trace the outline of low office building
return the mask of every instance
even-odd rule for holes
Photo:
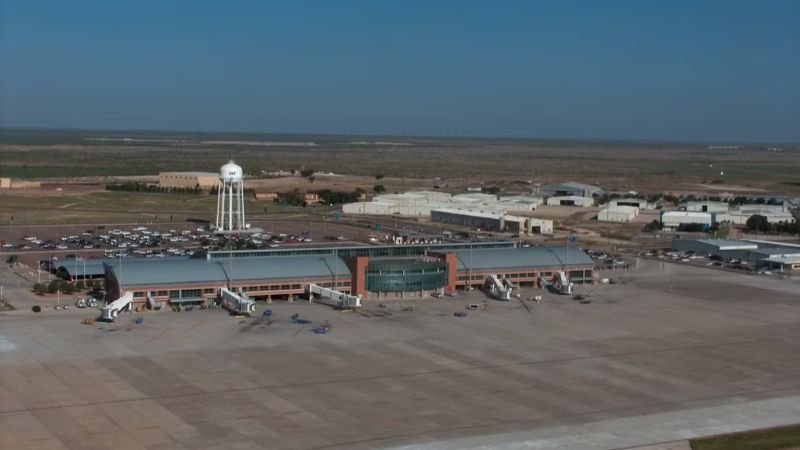
[[[630,222],[638,216],[639,212],[639,208],[632,206],[616,206],[612,205],[600,210],[597,217],[598,221],[611,222]]]
[[[401,246],[369,246],[363,247],[228,251],[209,253],[206,257],[194,258],[177,257],[160,259],[106,260],[103,264],[108,301],[114,301],[130,291],[137,306],[154,305],[203,305],[217,299],[221,288],[227,288],[257,300],[293,299],[303,295],[310,283],[370,299],[415,298],[426,297],[434,293],[450,292],[470,286],[479,288],[490,275],[508,279],[520,285],[537,285],[540,277],[550,279],[555,272],[565,271],[574,283],[593,282],[596,277],[593,261],[581,249],[562,247],[539,247],[519,248],[510,242],[489,242],[484,243],[436,244]]]
[[[170,188],[191,188],[210,189],[218,186],[220,181],[220,177],[219,173],[203,172],[161,172],[159,175],[159,186]]]
[[[590,197],[572,196],[554,196],[547,198],[546,204],[549,206],[567,206],[590,207],[594,205],[594,199]]]

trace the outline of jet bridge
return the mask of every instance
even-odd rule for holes
[[[498,300],[509,301],[511,300],[512,290],[507,284],[503,282],[494,275],[492,275],[486,278],[485,287],[490,295]]]
[[[561,271],[555,273],[553,280],[552,285],[557,292],[561,294],[568,295],[572,295],[572,289],[574,284],[568,279],[566,273]]]
[[[107,321],[114,321],[118,316],[120,312],[126,311],[130,311],[133,300],[133,292],[126,292],[119,298],[106,305],[101,308],[101,319]]]
[[[249,298],[247,298],[245,294],[238,294],[224,287],[220,289],[220,296],[222,300],[222,306],[234,314],[248,315],[255,312],[255,301]]]
[[[340,309],[348,309],[361,307],[361,296],[355,296],[314,284],[310,284],[305,287],[310,300]]]

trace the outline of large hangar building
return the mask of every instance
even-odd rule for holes
[[[706,255],[723,260],[737,260],[756,269],[768,269],[784,271],[800,271],[800,245],[778,242],[754,240],[704,239],[675,239],[672,243],[672,248],[677,251]]]
[[[565,271],[574,283],[592,282],[596,275],[593,262],[581,249],[562,247],[518,247],[512,242],[472,243],[345,247],[212,252],[202,258],[182,257],[159,259],[107,260],[103,266],[109,302],[115,300],[125,292],[132,292],[134,304],[147,305],[203,305],[215,299],[223,287],[247,294],[248,298],[267,301],[293,298],[304,294],[308,285],[312,284],[367,298],[383,299],[404,298],[426,298],[434,293],[451,292],[471,286],[480,287],[490,275],[506,278],[520,285],[537,285],[539,277],[550,278],[557,272]]]
[[[217,186],[219,182],[219,174],[208,172],[159,172],[159,186],[170,188],[191,188],[210,189]]]

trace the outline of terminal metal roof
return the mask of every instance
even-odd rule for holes
[[[531,247],[527,248],[501,249],[487,249],[461,250],[455,251],[458,262],[458,271],[470,270],[477,270],[552,267],[571,266],[575,265],[590,266],[594,264],[593,260],[579,248],[555,247]]]
[[[302,279],[334,277],[349,277],[351,273],[346,264],[341,259],[328,255],[232,258],[209,260],[205,259],[171,258],[139,260],[131,265],[126,260],[121,267],[117,264],[111,263],[121,285],[125,287],[148,285],[170,285],[208,283],[232,281]]]
[[[439,208],[431,211],[437,213],[463,216],[472,217],[492,219],[495,220],[499,220],[505,216],[505,212],[493,211],[483,211],[466,209],[448,208]]]
[[[115,260],[105,259],[79,259],[61,260],[56,268],[66,271],[71,276],[85,277],[86,276],[96,277],[101,276],[104,274],[103,262],[111,263]]]
[[[119,260],[104,260],[114,271],[122,287],[128,288],[137,286],[202,284],[207,283],[224,283],[228,281],[261,281],[324,278],[333,276],[346,278],[352,275],[343,259],[327,254],[310,255],[247,257],[235,257],[210,259],[181,257],[126,259],[120,264]],[[565,266],[592,266],[594,261],[579,248],[554,247],[506,248],[481,248],[477,246],[473,250],[463,249],[455,250],[459,271],[472,270],[510,269],[543,267],[554,268]]]

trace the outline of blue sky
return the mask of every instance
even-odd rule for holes
[[[187,1],[72,1],[0,0],[0,126],[369,134],[800,142],[800,1],[437,1]]]

